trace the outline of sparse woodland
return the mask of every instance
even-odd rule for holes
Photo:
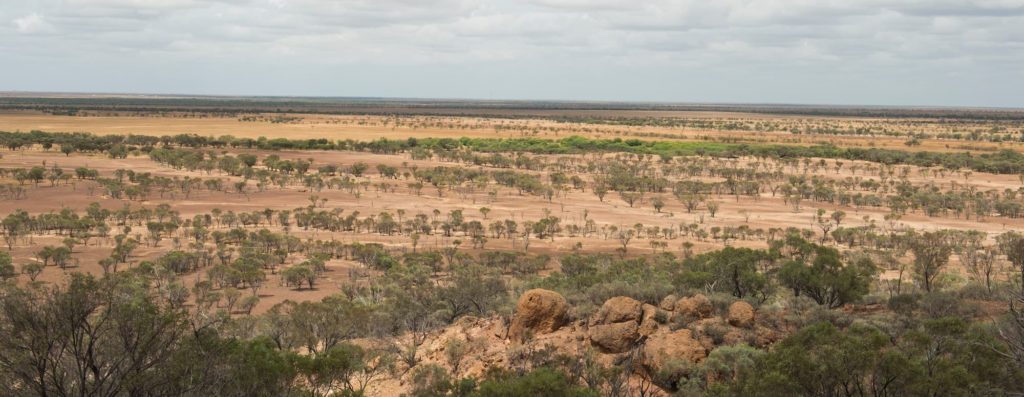
[[[1024,155],[1010,149],[976,152],[917,150],[910,140],[941,141],[947,146],[1021,141],[1021,122],[1002,119],[760,119],[554,118],[559,137],[378,139],[370,141],[30,132],[0,132],[0,237],[0,380],[9,396],[351,396],[374,395],[445,396],[605,395],[610,396],[856,396],[1021,395],[1024,387]],[[668,139],[638,133],[629,138],[584,138],[589,130],[624,126],[760,133],[783,131],[795,137],[907,137],[907,149]],[[529,120],[433,116],[347,119],[417,128],[486,128],[522,132],[532,128]],[[152,117],[233,117],[244,123],[301,124],[307,116],[177,111]],[[75,115],[87,117],[105,114],[92,109]]]

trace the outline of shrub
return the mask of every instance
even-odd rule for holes
[[[427,364],[420,366],[413,370],[412,375],[412,386],[410,392],[410,397],[459,397],[469,395],[476,387],[475,381],[469,378],[465,378],[455,382],[445,369],[435,364]]]
[[[981,311],[976,303],[966,302],[954,293],[945,291],[938,291],[923,295],[919,303],[921,309],[929,318],[956,317],[973,317]]]
[[[526,397],[543,396],[586,397],[599,395],[596,391],[580,387],[570,383],[565,375],[553,369],[542,367],[521,375],[516,375],[506,371],[499,370],[491,371],[475,392],[470,396],[487,397]]]

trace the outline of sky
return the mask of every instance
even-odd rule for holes
[[[1024,107],[1024,0],[354,0],[0,0],[0,91],[98,92],[172,94],[496,99],[941,106]]]

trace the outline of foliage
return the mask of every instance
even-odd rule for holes
[[[531,397],[535,396],[570,397],[599,396],[596,391],[580,387],[573,384],[560,371],[542,367],[520,375],[500,370],[489,371],[487,378],[480,383],[479,388],[470,396],[505,397]]]
[[[777,276],[781,284],[793,290],[795,296],[806,295],[815,300],[818,304],[837,309],[847,303],[855,302],[868,293],[876,271],[874,264],[864,257],[853,263],[844,264],[841,260],[839,251],[834,248],[826,247],[804,242],[807,252],[787,261],[779,270]]]
[[[749,396],[797,395],[802,396],[928,395],[968,395],[989,394],[999,387],[1020,388],[1011,381],[1021,377],[1020,368],[1006,365],[1002,357],[991,350],[976,348],[977,343],[990,343],[986,336],[976,336],[962,319],[946,318],[925,322],[903,335],[894,346],[889,336],[870,326],[857,324],[843,331],[828,323],[820,323],[806,327],[782,341],[774,349],[757,360],[752,370],[742,375],[730,389],[730,394]]]
[[[683,271],[676,276],[677,283],[694,288],[701,288],[710,292],[715,291],[727,292],[738,298],[751,297],[763,302],[768,299],[772,291],[772,285],[770,280],[760,269],[760,265],[772,260],[768,252],[746,248],[725,247],[724,249],[706,253],[685,260],[682,265]]]

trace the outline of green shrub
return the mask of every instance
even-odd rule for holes
[[[492,371],[488,374],[487,379],[480,383],[479,388],[470,396],[485,397],[531,397],[538,396],[561,397],[596,397],[600,394],[596,391],[577,386],[569,382],[565,375],[558,371],[542,367],[521,375],[517,375],[506,371],[498,370]]]

